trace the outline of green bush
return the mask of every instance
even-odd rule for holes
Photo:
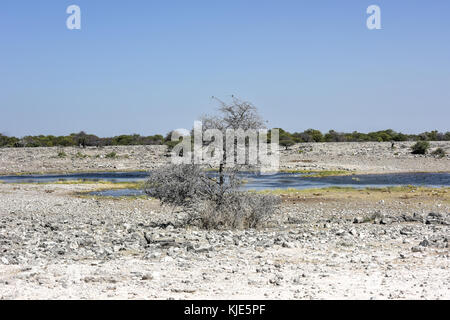
[[[446,152],[441,148],[437,148],[436,150],[431,153],[431,154],[440,158],[442,158],[446,156]]]
[[[322,133],[318,130],[313,129],[309,129],[305,131],[304,130],[304,134],[308,136],[309,136],[308,143],[311,139],[314,142],[320,142],[324,141],[324,137]]]
[[[289,137],[283,137],[279,142],[280,145],[284,147],[285,147],[286,150],[288,150],[290,146],[294,145],[295,143],[295,141]]]
[[[105,155],[107,156],[104,157],[109,158],[116,158],[117,156],[116,152],[112,152]]]
[[[168,148],[168,151],[172,151],[174,147],[181,143],[182,141],[182,139],[178,140],[180,141],[169,141],[165,142],[165,146],[166,144]]]
[[[79,159],[83,159],[87,157],[87,155],[80,153],[82,152],[76,152],[78,153],[74,156]]]
[[[426,154],[430,146],[429,142],[425,141],[418,141],[411,147],[412,151],[412,154],[418,154],[422,155]]]
[[[59,153],[58,151],[58,157],[60,158],[64,158],[68,155],[63,151],[60,151]]]

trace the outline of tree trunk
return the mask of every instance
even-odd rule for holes
[[[222,186],[223,186],[224,182],[223,167],[223,163],[220,163],[219,168],[219,185]]]

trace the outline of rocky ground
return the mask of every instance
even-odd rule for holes
[[[76,184],[20,185],[0,184],[0,299],[11,299],[242,299],[450,299],[449,247],[450,227],[450,189],[403,189],[389,192],[332,190],[291,192],[284,196],[282,210],[264,230],[206,231],[182,226],[183,213],[160,207],[157,201],[145,199],[118,200],[80,196],[75,193],[99,187],[95,185]]]
[[[94,147],[80,148],[75,147],[57,148],[14,148],[10,149],[0,148],[0,174],[4,175],[22,173],[48,173],[81,172],[116,171],[125,171],[150,170],[168,162],[170,158],[166,157],[167,151],[167,146],[119,146],[109,147],[98,148]],[[115,157],[107,157],[115,152]],[[64,155],[59,155],[61,151]]]
[[[415,155],[411,154],[411,147],[415,142],[396,142],[393,149],[391,143],[387,142],[352,142],[348,143],[320,143],[298,144],[291,148],[293,150],[283,151],[281,158],[281,165],[282,169],[302,170],[341,170],[362,173],[383,173],[406,172],[437,172],[441,171],[448,172],[450,169],[450,142],[430,142],[430,149],[431,152],[438,148],[442,148],[446,152],[447,156],[443,158],[438,158],[430,154],[426,155]]]
[[[410,172],[415,171],[426,172],[449,171],[450,165],[450,142],[431,142],[431,152],[439,147],[443,148],[448,155],[443,158],[438,158],[431,155],[412,155],[410,148],[414,142],[397,142],[392,149],[390,143],[367,142],[363,143],[357,142],[353,143],[307,143],[299,144],[281,152],[281,169],[292,170],[341,170],[364,173]],[[120,171],[149,170],[169,162],[166,146],[116,146],[99,148],[91,147],[85,149],[72,147],[62,148],[32,148],[0,149],[0,174],[74,172],[99,171]],[[117,156],[112,158],[107,156],[114,152]],[[57,156],[63,151],[66,156]]]
[[[93,190],[105,185],[71,184],[0,184],[0,299],[119,299],[209,299],[328,299],[450,299],[449,251],[450,221],[450,189],[402,189],[390,191],[311,190],[285,193],[281,211],[263,230],[204,231],[183,225],[183,212],[160,207],[158,201],[146,199],[113,199],[82,196],[79,192]],[[376,173],[418,171],[450,171],[450,157],[438,158],[431,155],[416,156],[409,153],[412,143],[400,142],[392,149],[390,143],[352,143],[300,144],[281,152],[281,168],[288,170],[342,170],[363,173]],[[0,174],[100,171],[149,170],[168,162],[166,146],[131,146],[96,148],[48,148],[0,149]],[[431,143],[432,150],[440,147],[450,153],[450,142]]]

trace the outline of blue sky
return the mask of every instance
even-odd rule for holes
[[[434,129],[448,132],[450,115],[450,4],[448,0],[423,1],[411,0],[382,1],[348,0],[344,1],[308,0],[227,0],[155,1],[51,0],[41,1],[3,0],[0,5],[0,132],[7,135],[66,134],[83,130],[102,136],[130,133],[148,134],[165,133],[174,128],[190,128],[197,117],[215,109],[213,95],[225,100],[232,94],[253,102],[272,127],[281,127],[290,131],[302,131],[309,128],[344,131],[358,130],[364,132],[391,128],[398,131],[413,133]],[[366,26],[366,8],[374,3],[381,7],[382,30],[368,30]],[[73,4],[79,5],[82,13],[82,30],[66,29],[66,8]]]

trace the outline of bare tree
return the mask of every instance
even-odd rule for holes
[[[259,226],[278,211],[281,201],[279,197],[270,195],[243,191],[241,187],[243,182],[238,172],[239,166],[228,167],[224,165],[227,160],[226,143],[223,143],[224,152],[220,160],[218,173],[206,172],[202,166],[194,163],[177,165],[173,164],[153,171],[143,190],[150,196],[159,199],[163,204],[183,207],[189,215],[188,223],[195,224],[205,228],[253,228]],[[248,131],[250,129],[256,130],[265,128],[264,122],[259,115],[255,106],[250,103],[233,97],[230,105],[218,99],[214,98],[220,105],[217,115],[202,117],[202,130],[216,129],[220,131],[224,140],[228,129]]]
[[[259,114],[257,108],[251,103],[232,96],[232,101],[228,104],[221,100],[215,97],[212,98],[219,103],[218,115],[206,115],[201,118],[203,131],[214,129],[221,131],[224,139],[223,144],[223,155],[219,165],[219,184],[224,185],[224,167],[227,160],[226,143],[225,144],[226,132],[229,129],[237,130],[241,129],[245,131],[250,129],[257,130],[266,128],[265,123]]]
[[[212,98],[219,103],[219,115],[215,116],[207,116],[201,117],[204,123],[204,127],[218,129],[225,133],[225,129],[241,129],[245,130],[252,129],[261,129],[266,127],[264,122],[258,112],[256,107],[251,103],[232,96],[232,102],[228,104],[221,100],[215,97]]]

